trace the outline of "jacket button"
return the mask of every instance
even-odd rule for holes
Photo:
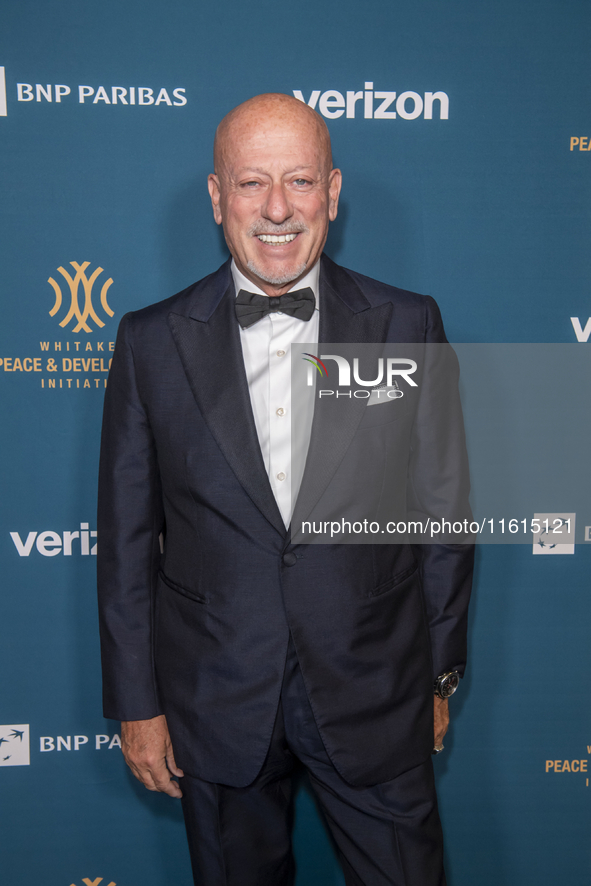
[[[293,566],[296,564],[297,560],[295,553],[291,552],[286,552],[282,558],[282,562],[284,566]]]

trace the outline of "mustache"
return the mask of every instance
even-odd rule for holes
[[[247,234],[252,237],[262,234],[271,235],[280,235],[292,233],[307,233],[309,229],[302,221],[287,221],[279,225],[275,225],[271,222],[259,219],[249,227]]]

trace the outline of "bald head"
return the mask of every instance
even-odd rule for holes
[[[281,295],[304,276],[318,262],[327,237],[329,222],[336,218],[341,182],[340,170],[333,168],[328,130],[322,118],[302,102],[284,94],[263,94],[255,97],[237,107],[222,120],[216,133],[214,152],[215,172],[209,175],[208,184],[215,221],[223,226],[226,242],[239,271],[268,295]]]
[[[216,174],[223,176],[232,164],[235,147],[253,135],[260,139],[264,139],[266,133],[275,132],[279,129],[307,136],[316,147],[319,159],[326,175],[332,168],[332,157],[330,137],[327,126],[321,116],[304,103],[286,94],[270,93],[256,96],[237,106],[224,117],[217,128],[214,143],[214,166]]]

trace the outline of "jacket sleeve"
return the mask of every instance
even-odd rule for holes
[[[469,472],[462,412],[459,394],[459,367],[456,355],[447,342],[438,306],[429,296],[425,303],[425,344],[422,389],[413,431],[408,490],[409,510],[422,521],[471,521]],[[455,669],[463,676],[467,654],[467,615],[472,583],[474,552],[474,543],[423,543],[414,546],[419,561],[432,650],[434,677]],[[455,537],[447,531],[445,542]],[[467,534],[463,533],[457,537],[465,539]]]
[[[155,443],[146,410],[138,390],[132,342],[133,314],[128,314],[121,320],[105,397],[99,475],[97,568],[103,685],[104,715],[109,718],[127,720],[148,719],[160,714],[153,658],[153,634],[155,586],[160,556],[159,536],[163,529],[163,511]]]

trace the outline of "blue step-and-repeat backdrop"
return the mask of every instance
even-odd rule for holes
[[[215,125],[229,109],[254,94],[271,91],[292,94],[314,106],[327,120],[344,183],[342,207],[326,249],[342,265],[405,288],[434,295],[441,307],[451,342],[552,342],[591,347],[591,161],[590,64],[591,8],[586,0],[366,0],[301,0],[297,4],[200,0],[7,0],[0,15],[0,136],[3,174],[0,364],[2,398],[0,532],[3,586],[0,601],[0,758],[2,881],[13,886],[188,886],[191,878],[179,803],[144,790],[127,771],[120,751],[119,723],[102,719],[95,586],[97,457],[102,404],[118,321],[125,312],[167,297],[215,269],[227,257],[220,231],[214,224],[206,190]],[[591,497],[578,497],[576,544],[534,557],[532,544],[479,546],[470,632],[471,666],[451,706],[453,723],[444,754],[435,760],[445,832],[450,886],[588,886],[591,782],[590,628]],[[299,886],[340,886],[344,881],[305,784],[298,795],[295,836]],[[575,512],[568,494],[557,493],[537,506],[549,515]],[[547,470],[569,458],[568,442],[550,459]],[[577,409],[590,409],[583,388]]]

